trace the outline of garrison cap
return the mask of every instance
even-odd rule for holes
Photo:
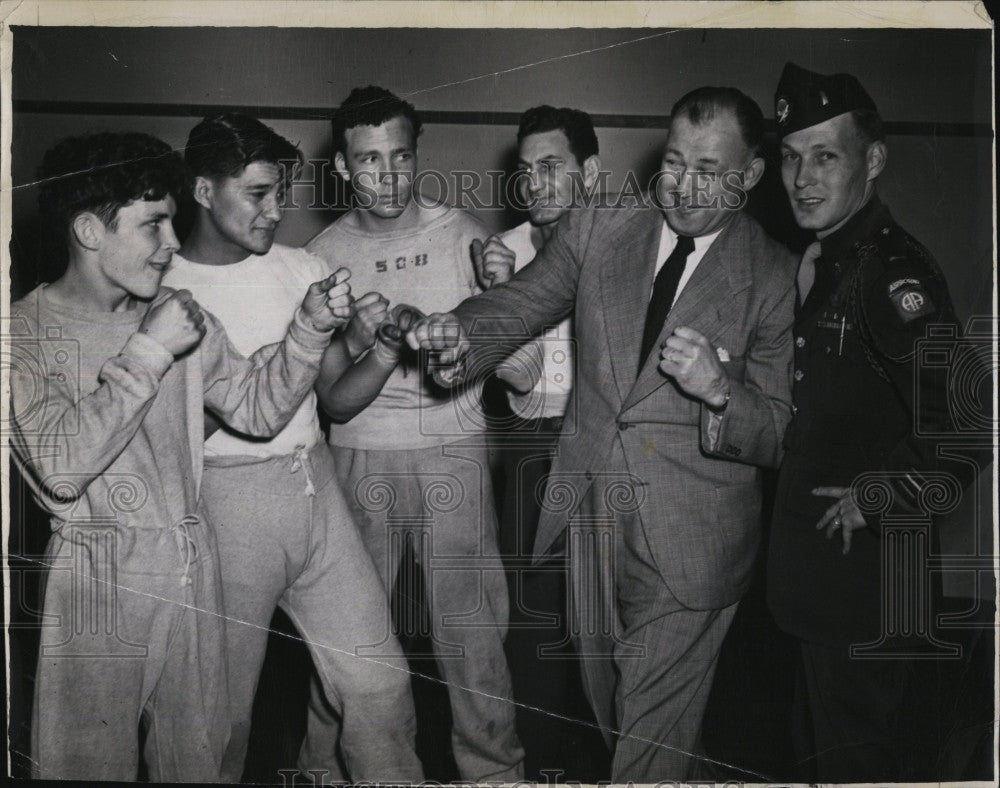
[[[826,121],[841,114],[858,110],[878,111],[874,101],[855,77],[847,74],[820,75],[789,62],[784,67],[775,95],[775,114],[779,139],[789,134]]]

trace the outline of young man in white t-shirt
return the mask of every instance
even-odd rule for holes
[[[358,654],[357,646],[381,640],[386,603],[381,581],[361,540],[334,474],[333,461],[318,424],[315,393],[311,391],[289,424],[273,438],[263,441],[221,427],[205,439],[204,500],[218,537],[226,612],[230,704],[234,724],[223,775],[230,782],[240,781],[248,744],[253,700],[265,654],[269,623],[277,605],[288,614],[311,652],[325,695],[342,721],[338,751],[337,728],[311,725],[299,756],[300,770],[322,770],[326,780],[416,782],[424,776],[414,750],[415,720],[407,673]],[[295,146],[252,117],[233,113],[204,119],[190,132],[185,157],[192,174],[196,217],[192,231],[173,260],[164,283],[188,289],[220,319],[238,350],[246,355],[284,334],[304,284],[330,275],[324,262],[308,253],[272,242],[281,217],[284,191],[302,157]],[[324,358],[324,368],[335,355],[349,365],[342,332],[337,333]],[[384,657],[402,657],[397,641],[383,643]]]
[[[523,751],[515,732],[510,677],[503,651],[508,616],[506,583],[499,555],[479,386],[449,392],[427,379],[415,354],[404,355],[371,405],[346,423],[332,423],[329,436],[339,476],[370,551],[389,591],[399,568],[404,534],[414,534],[427,588],[433,646],[441,674],[447,684],[453,720],[452,747],[460,778],[470,781],[515,781],[522,776]],[[340,260],[350,260],[356,293],[381,292],[383,320],[394,320],[388,305],[406,303],[424,312],[444,309],[478,291],[470,244],[487,236],[485,227],[470,215],[447,204],[432,204],[412,190],[417,171],[417,139],[422,125],[413,107],[384,89],[372,87],[354,90],[333,117],[335,162],[339,175],[353,186],[354,207],[318,235],[305,247],[335,268]],[[352,357],[374,345],[375,319],[366,331],[352,333]]]
[[[573,701],[581,692],[575,653],[560,646],[567,642],[565,569],[557,558],[532,568],[532,554],[546,482],[572,391],[574,359],[571,316],[517,349],[497,366],[496,374],[505,386],[508,402],[516,420],[502,436],[501,447],[504,497],[500,520],[500,544],[508,570],[508,585],[511,591],[511,625],[506,644],[518,704],[518,730],[526,746],[526,772],[528,779],[544,779],[541,769],[551,768],[553,756],[569,764],[566,777],[597,782],[606,763],[601,737],[584,727],[563,720],[591,716],[586,704]],[[474,251],[476,262],[490,284],[501,284],[533,260],[563,218],[596,188],[601,167],[597,137],[589,114],[579,110],[542,105],[524,111],[518,129],[518,187],[530,220],[490,238]]]

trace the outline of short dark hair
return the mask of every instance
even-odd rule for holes
[[[567,138],[570,150],[579,164],[583,164],[585,160],[599,152],[598,140],[589,114],[580,110],[564,107],[559,109],[549,105],[540,105],[527,110],[521,115],[517,137],[518,146],[529,135],[557,130],[562,132]]]
[[[357,126],[377,126],[397,117],[404,117],[409,121],[413,132],[414,145],[422,130],[422,123],[414,106],[384,88],[370,85],[363,88],[354,88],[347,98],[334,112],[332,120],[332,132],[334,152],[346,154],[346,131]]]
[[[241,113],[228,113],[204,118],[190,131],[184,154],[186,162],[193,176],[222,177],[238,177],[249,164],[259,161],[275,164],[291,161],[298,165],[302,163],[303,155],[296,145],[292,143],[255,118]],[[291,178],[294,168],[286,172],[286,178]]]
[[[862,145],[866,149],[875,142],[885,142],[885,135],[883,121],[879,113],[873,110],[854,110],[850,113],[853,118],[857,135]]]
[[[738,89],[731,87],[706,86],[695,89],[686,94],[675,103],[671,111],[671,122],[682,115],[695,125],[711,121],[717,111],[728,111],[733,113],[745,144],[753,155],[757,155],[761,147],[764,123],[762,110],[756,102]]]
[[[63,139],[45,154],[36,174],[41,185],[38,199],[40,212],[47,225],[54,233],[67,239],[71,221],[80,213],[93,212],[112,230],[117,229],[117,214],[121,208],[137,200],[158,201],[169,195],[178,200],[187,192],[188,180],[185,167],[180,155],[164,142],[147,134],[134,132],[105,132]]]

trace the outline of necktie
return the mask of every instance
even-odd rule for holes
[[[813,242],[805,251],[802,258],[798,272],[797,281],[799,300],[800,305],[805,303],[807,297],[814,284],[816,277],[816,266],[815,262],[820,256],[822,252],[821,244],[818,242]]]
[[[688,236],[678,235],[675,247],[657,274],[647,312],[639,358],[640,370],[644,364],[661,330],[672,305],[688,256],[694,249],[694,239]]]

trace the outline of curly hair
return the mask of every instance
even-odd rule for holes
[[[332,123],[334,153],[346,154],[346,130],[362,125],[377,126],[397,117],[405,117],[411,124],[414,144],[422,131],[422,124],[419,116],[413,105],[403,100],[384,88],[370,85],[364,88],[354,88],[347,98],[334,112]]]
[[[255,118],[241,113],[227,113],[205,118],[191,130],[184,153],[185,160],[193,176],[224,177],[238,177],[245,167],[254,162],[261,161],[277,165],[286,162],[293,162],[296,166],[302,164],[303,156],[298,147]],[[290,178],[295,170],[295,166],[286,169],[286,177]]]
[[[63,139],[47,152],[36,174],[41,183],[38,204],[43,219],[53,233],[65,239],[73,219],[82,212],[93,212],[112,230],[117,230],[117,214],[121,208],[139,199],[155,201],[170,195],[177,201],[187,190],[188,180],[185,167],[180,155],[159,139],[143,133],[133,132],[105,132]]]
[[[527,110],[521,115],[517,137],[518,146],[528,135],[553,131],[561,131],[567,138],[570,150],[581,166],[590,156],[598,154],[599,150],[597,138],[590,115],[583,111],[570,108],[558,108],[548,105],[541,105]]]

